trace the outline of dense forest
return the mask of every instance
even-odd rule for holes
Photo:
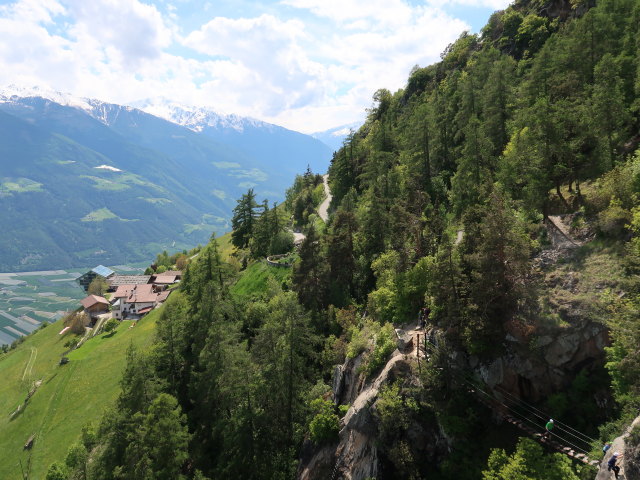
[[[412,70],[405,88],[394,93],[381,89],[375,95],[364,125],[335,153],[328,174],[333,199],[327,224],[314,213],[323,196],[322,177],[311,172],[299,176],[282,205],[258,204],[251,190],[238,201],[233,220],[235,255],[223,260],[214,237],[188,266],[180,289],[164,306],[152,352],[130,351],[119,398],[99,425],[89,425],[67,457],[52,465],[47,479],[295,479],[303,453],[337,443],[341,420],[350,406],[336,405],[331,395],[334,366],[361,355],[359,374],[370,380],[386,363],[396,346],[395,327],[415,320],[420,309],[430,309],[427,328],[437,330],[442,346],[414,376],[414,383],[393,382],[381,389],[374,411],[380,478],[513,479],[594,478],[595,472],[506,429],[498,440],[485,433],[494,429],[488,408],[470,397],[458,375],[449,369],[453,351],[486,362],[505,354],[505,338],[516,338],[534,356],[542,328],[573,328],[547,301],[549,288],[541,279],[546,265],[536,261],[549,246],[549,217],[571,214],[571,229],[584,232],[590,241],[575,252],[585,264],[603,251],[620,266],[614,286],[584,300],[590,307],[577,313],[606,326],[611,336],[605,358],[586,369],[571,371],[569,384],[544,386],[549,398],[525,398],[580,425],[581,429],[602,443],[618,433],[640,405],[639,315],[640,311],[640,151],[640,3],[636,0],[519,0],[505,10],[495,13],[479,35],[464,33],[442,53],[440,63]],[[264,256],[292,252],[291,222],[307,236],[292,256],[294,268],[248,288],[239,286]],[[447,442],[420,449],[409,440],[414,424],[433,427]],[[594,405],[593,393],[605,389],[605,407]],[[568,260],[560,258],[553,268],[563,268]]]

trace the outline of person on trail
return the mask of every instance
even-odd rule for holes
[[[551,432],[554,427],[554,420],[552,419],[550,419],[547,423],[545,427],[545,431],[541,438],[544,439],[548,439],[551,434]]]
[[[616,465],[617,460],[619,460],[622,456],[623,455],[618,452],[614,452],[614,453],[608,462],[608,471],[613,471],[616,479],[618,478],[620,471],[620,466]]]
[[[430,309],[428,307],[424,307],[420,310],[419,319],[419,327],[424,329],[429,318],[430,313]]]
[[[607,451],[611,448],[611,442],[606,442],[602,449],[604,455],[606,455]]]

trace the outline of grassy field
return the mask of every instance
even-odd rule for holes
[[[30,470],[29,479],[43,479],[49,466],[54,460],[63,460],[69,447],[79,436],[83,425],[99,421],[105,408],[111,404],[119,393],[119,383],[125,363],[125,354],[130,344],[145,349],[151,344],[159,310],[154,310],[132,329],[130,321],[124,321],[112,335],[101,335],[89,340],[79,349],[68,355],[70,363],[59,367],[59,361],[64,351],[65,338],[60,336],[61,323],[57,322],[33,334],[14,350],[0,357],[0,465],[0,480],[18,480],[22,478],[20,461],[25,471]],[[42,384],[19,414],[12,417],[12,413],[22,404],[31,386],[36,380],[41,380]],[[24,444],[33,433],[36,437],[32,450],[23,450]]]
[[[265,292],[267,288],[269,278],[273,278],[281,284],[288,281],[291,275],[291,268],[281,268],[268,266],[264,260],[260,260],[253,263],[242,273],[239,280],[232,288],[232,292],[240,296],[250,296],[255,292]]]
[[[232,253],[234,252],[235,248],[231,242],[231,233],[225,233],[225,234],[216,238],[221,256],[224,261],[228,261]]]

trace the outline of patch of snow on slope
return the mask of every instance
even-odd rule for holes
[[[101,165],[93,168],[107,170],[115,172],[122,172],[122,170],[118,168],[108,165]]]

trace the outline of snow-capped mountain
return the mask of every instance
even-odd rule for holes
[[[247,127],[268,129],[283,128],[249,117],[245,117],[233,114],[221,114],[209,107],[186,106],[164,98],[147,99],[133,102],[128,105],[119,105],[91,98],[75,96],[69,93],[56,91],[36,86],[28,87],[10,85],[0,89],[0,102],[5,103],[33,97],[42,98],[57,104],[76,108],[84,111],[106,125],[110,125],[119,111],[123,109],[129,111],[136,109],[185,127],[197,132],[200,132],[206,128],[223,129],[232,129],[242,133]]]
[[[363,123],[361,122],[354,122],[349,124],[344,125],[320,132],[312,133],[311,136],[321,141],[334,151],[337,151],[342,145],[345,138],[349,135],[351,131],[357,131]]]
[[[205,128],[224,129],[231,129],[242,133],[247,127],[268,129],[279,128],[275,125],[271,124],[249,117],[245,117],[233,114],[221,114],[208,107],[199,107],[183,105],[164,98],[155,98],[132,103],[132,105],[146,112],[180,125],[185,126],[193,131],[202,132]]]

